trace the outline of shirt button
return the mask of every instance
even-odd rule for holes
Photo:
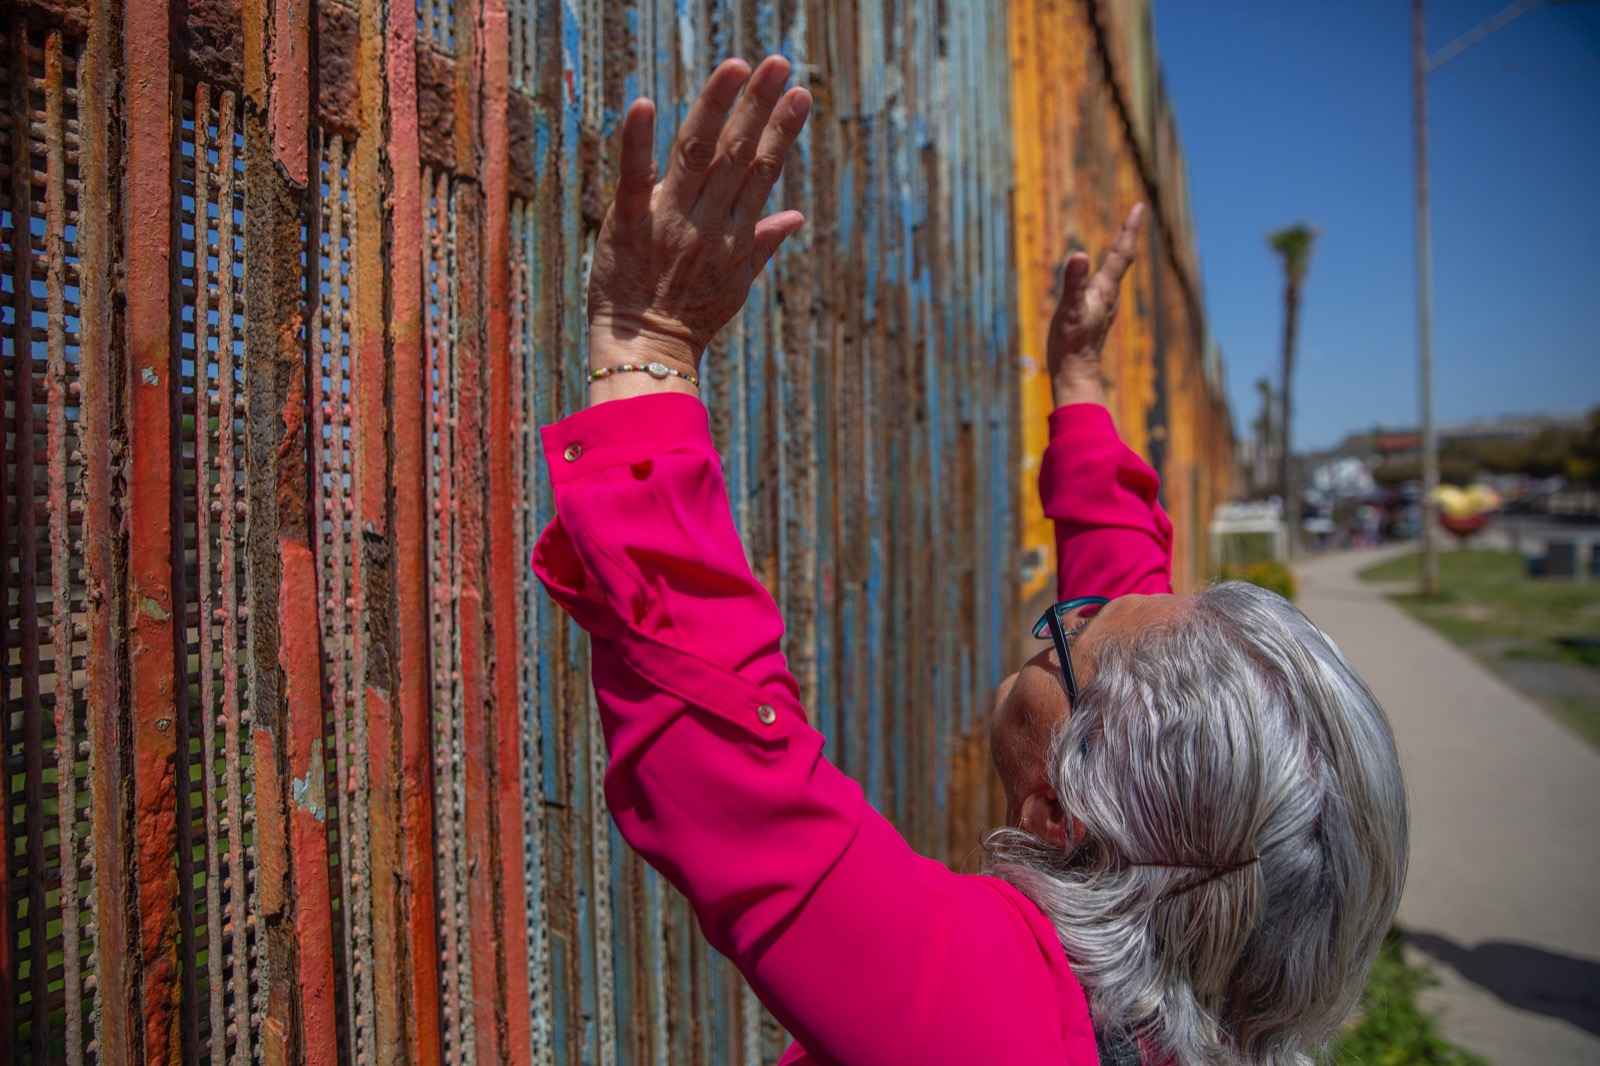
[[[756,713],[760,722],[765,725],[770,725],[774,723],[777,715],[774,708],[768,704],[762,704],[757,709]]]
[[[565,448],[564,457],[567,462],[574,462],[582,456],[583,449],[581,444],[574,443]]]

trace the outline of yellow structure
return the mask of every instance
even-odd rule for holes
[[[1174,585],[1181,591],[1203,584],[1210,574],[1204,532],[1213,506],[1230,498],[1235,490],[1234,441],[1218,355],[1206,329],[1183,159],[1155,56],[1147,0],[1013,0],[1009,6],[1015,184],[1014,205],[1022,428],[1019,526],[1025,562],[1024,603],[1044,598],[1053,587],[1053,529],[1040,508],[1035,484],[1052,400],[1045,365],[1045,341],[1066,257],[1081,249],[1097,257],[1108,247],[1131,203],[1143,200],[1151,206],[1137,260],[1124,283],[1121,308],[1107,346],[1106,367],[1113,414],[1124,439],[1154,465],[1163,478],[1163,500],[1175,524]]]

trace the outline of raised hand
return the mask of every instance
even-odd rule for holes
[[[787,210],[764,218],[765,204],[809,115],[812,100],[805,88],[786,89],[791,67],[782,56],[769,56],[752,72],[742,59],[725,60],[712,74],[677,135],[664,179],[658,183],[653,151],[655,107],[648,99],[635,100],[624,117],[618,190],[598,238],[589,284],[590,368],[653,361],[696,374],[710,340],[745,303],[751,285],[784,240],[804,225],[801,213]],[[599,383],[626,387],[619,378]]]
[[[1144,204],[1134,204],[1098,271],[1091,276],[1089,256],[1081,252],[1073,254],[1066,263],[1062,295],[1051,324],[1047,347],[1047,360],[1056,406],[1080,402],[1106,404],[1101,371],[1101,357],[1107,334],[1117,312],[1120,284],[1132,261],[1145,212]]]

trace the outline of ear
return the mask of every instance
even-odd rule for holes
[[[1013,688],[1020,674],[1012,673],[1001,681],[994,694],[990,708],[991,720],[995,716]]]
[[[1020,828],[1061,848],[1074,847],[1081,843],[1086,834],[1084,827],[1064,811],[1054,790],[1047,786],[1041,786],[1027,794],[1022,801],[1019,822]]]

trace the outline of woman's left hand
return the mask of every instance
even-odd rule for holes
[[[769,56],[752,72],[742,59],[728,59],[715,70],[679,131],[664,180],[657,184],[653,147],[656,109],[644,98],[632,103],[623,123],[619,185],[596,245],[589,289],[590,369],[652,360],[697,375],[702,355],[714,336],[744,305],[751,285],[784,240],[805,222],[799,211],[785,211],[763,218],[765,204],[810,113],[811,97],[803,87],[785,90],[791,67],[782,56]]]
[[[1102,352],[1117,310],[1121,282],[1135,255],[1137,239],[1146,211],[1144,204],[1134,204],[1098,271],[1091,276],[1089,256],[1081,252],[1070,256],[1065,266],[1061,297],[1051,324],[1047,348],[1047,359],[1055,406],[1077,403],[1107,404],[1102,379]]]

